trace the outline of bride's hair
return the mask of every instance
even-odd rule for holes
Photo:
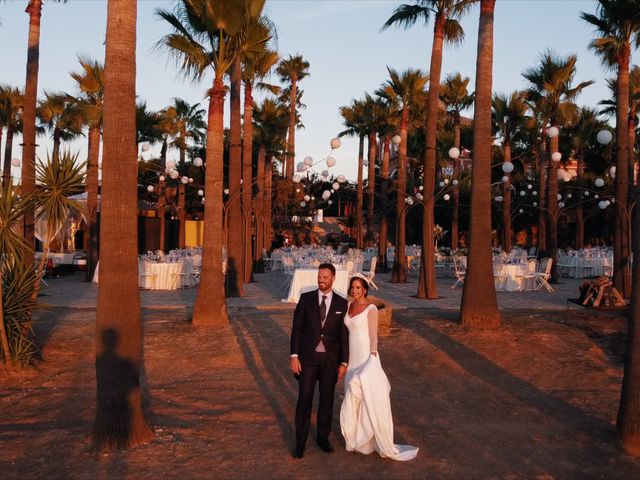
[[[365,298],[368,296],[369,286],[367,280],[359,276],[353,276],[350,281],[349,283],[349,287],[348,291],[350,294],[354,281],[358,280],[365,292],[364,294]]]

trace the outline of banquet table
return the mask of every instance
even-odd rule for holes
[[[181,287],[186,286],[189,279],[180,273],[187,273],[185,264],[178,262],[166,262],[162,263],[148,262],[139,262],[139,288],[151,290],[175,290]],[[99,283],[99,262],[97,263],[92,282]]]
[[[612,272],[613,258],[609,257],[585,257],[566,255],[559,258],[558,266],[560,269],[560,273],[572,278],[583,278],[593,276],[603,276]]]
[[[496,291],[521,291],[525,289],[525,281],[524,277],[527,272],[528,266],[527,264],[519,263],[517,264],[500,264],[494,265],[494,273],[495,287]]]
[[[289,290],[287,298],[282,301],[292,303],[297,303],[301,294],[311,291],[317,288],[317,284],[318,268],[299,268],[294,271],[292,281]],[[336,269],[336,277],[333,286],[333,290],[342,296],[346,298],[347,294],[349,277],[348,273],[346,269]]]

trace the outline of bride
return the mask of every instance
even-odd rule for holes
[[[393,422],[389,397],[390,385],[381,365],[377,349],[378,309],[367,301],[368,283],[363,277],[355,276],[350,280],[349,293],[353,300],[349,305],[345,318],[345,324],[349,331],[349,363],[345,378],[345,395],[341,408],[340,416],[341,430],[346,442],[346,450],[367,454],[377,451],[381,456],[401,461],[411,460],[417,455],[419,448],[406,445],[397,445],[393,443]]]

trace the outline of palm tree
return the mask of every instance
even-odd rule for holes
[[[492,79],[493,63],[493,32],[495,0],[481,0],[478,40],[478,48],[476,68],[473,148],[473,165],[471,183],[470,240],[466,275],[464,285],[460,312],[462,325],[467,328],[499,328],[500,318],[493,279],[493,268],[491,248],[491,196],[490,192],[491,174],[491,147],[492,143],[491,120]]]
[[[577,172],[576,183],[579,188],[584,188],[585,152],[596,145],[596,137],[598,132],[606,127],[606,123],[598,118],[599,112],[592,108],[586,107],[582,107],[577,118],[575,123],[571,125],[571,129],[570,133],[577,163]],[[576,205],[576,248],[580,249],[584,247],[584,217],[582,204],[581,202]]]
[[[252,274],[254,262],[251,261],[253,253],[251,249],[251,213],[256,211],[252,208],[253,184],[252,176],[253,160],[253,92],[254,88],[264,89],[275,93],[279,92],[279,87],[263,82],[277,63],[279,59],[277,52],[265,48],[263,51],[249,56],[244,56],[242,76],[244,84],[244,101],[242,155],[242,202],[244,261],[244,282],[249,283],[252,279]],[[264,157],[260,163],[264,169]],[[256,232],[258,230],[256,221]]]
[[[164,141],[159,124],[162,120],[162,113],[153,111],[147,109],[146,101],[138,101],[136,107],[136,144],[145,143],[153,144]],[[165,169],[165,164],[161,164],[161,168]]]
[[[530,84],[525,96],[535,105],[542,116],[543,130],[548,122],[555,128],[568,124],[576,118],[579,110],[574,101],[584,88],[591,85],[593,81],[582,82],[573,88],[572,84],[576,70],[577,55],[570,55],[563,58],[548,49],[541,57],[540,62],[537,66],[527,69],[522,75]],[[551,276],[551,282],[557,282],[557,266],[555,260],[557,256],[557,241],[558,187],[557,174],[558,162],[552,160],[553,154],[559,151],[559,140],[558,135],[550,136],[549,146],[550,152],[548,166],[547,192],[548,232],[547,242],[549,258],[554,259]]]
[[[340,132],[339,136],[358,136],[359,144],[357,165],[356,204],[356,247],[362,249],[364,245],[363,231],[364,227],[362,223],[363,215],[363,175],[364,153],[364,141],[367,134],[364,114],[365,106],[363,100],[352,100],[349,106],[344,106],[339,108],[346,130]]]
[[[427,23],[433,15],[434,29],[429,74],[429,80],[425,134],[426,140],[423,170],[423,205],[422,246],[420,277],[417,297],[422,298],[438,298],[435,274],[434,247],[434,223],[436,156],[437,127],[440,104],[439,92],[441,76],[443,45],[445,41],[458,45],[464,40],[464,31],[458,21],[476,0],[416,0],[414,5],[403,4],[399,6],[385,23],[382,29],[397,25],[407,28],[419,21]]]
[[[7,183],[11,182],[11,163],[13,140],[15,134],[21,131],[22,127],[22,113],[24,101],[24,94],[17,88],[6,85],[0,87],[0,106],[1,114],[4,118],[0,124],[0,126],[6,126],[7,128],[3,168],[3,182]]]
[[[459,73],[454,73],[447,76],[441,86],[440,97],[446,108],[447,114],[453,125],[454,135],[454,147],[460,150],[461,146],[461,113],[473,104],[473,94],[468,94],[469,77],[464,77]],[[459,228],[459,185],[453,185],[452,190],[452,201],[453,207],[451,221],[451,250],[458,250]],[[459,180],[461,172],[461,163],[459,158],[454,158],[454,178]]]
[[[135,73],[137,3],[129,0],[111,0],[108,5],[104,83],[104,156],[102,181],[101,244],[109,248],[102,248],[96,329],[96,367],[97,401],[93,440],[99,449],[115,449],[128,448],[151,440],[154,435],[143,415],[139,380],[142,355],[142,338],[137,263],[137,191]]]
[[[88,227],[85,233],[84,244],[87,251],[87,281],[91,281],[98,261],[99,248],[98,235],[98,218],[99,166],[99,155],[103,114],[104,82],[104,66],[100,63],[89,58],[79,57],[79,61],[82,68],[82,72],[72,72],[71,77],[77,82],[77,87],[81,94],[79,104],[84,117],[84,122],[88,127],[88,155],[86,180],[87,178],[87,205]]]
[[[290,179],[293,175],[295,160],[295,134],[297,123],[296,105],[298,100],[297,91],[299,81],[309,76],[309,72],[310,64],[300,54],[293,56],[291,55],[287,58],[280,61],[276,71],[282,82],[288,83],[290,87],[290,95],[289,106],[290,110],[289,117],[289,127],[287,141],[287,151],[285,159],[286,167],[286,177]]]
[[[203,260],[200,285],[194,306],[193,323],[197,325],[220,326],[228,324],[228,320],[224,292],[224,278],[222,270],[222,235],[223,219],[222,215],[223,181],[223,113],[226,90],[223,79],[239,54],[243,31],[250,13],[251,1],[181,0],[176,5],[174,12],[162,9],[156,10],[157,15],[169,23],[173,29],[172,33],[164,36],[159,42],[177,61],[183,73],[196,79],[201,79],[210,66],[214,71],[213,85],[209,92],[209,104],[206,152],[207,166],[205,177],[205,188],[207,201],[203,238]],[[270,40],[268,36],[252,40],[253,46],[258,47]]]
[[[522,92],[514,91],[509,96],[497,94],[494,95],[492,104],[493,112],[493,120],[497,130],[502,137],[503,158],[505,163],[511,163],[511,154],[512,140],[524,126],[527,112],[529,108],[524,99]],[[507,181],[503,182],[503,249],[508,253],[511,249],[512,230],[511,227],[511,184],[510,177],[507,173]]]
[[[42,127],[51,134],[53,141],[53,155],[59,155],[60,151],[61,142],[70,140],[82,134],[83,116],[79,103],[71,96],[64,93],[53,93],[45,92],[45,98],[39,101],[37,112],[39,122]]]
[[[630,214],[628,202],[629,179],[628,174],[629,150],[628,139],[629,93],[629,71],[631,52],[631,41],[640,42],[640,4],[633,0],[599,0],[596,16],[583,12],[580,17],[594,27],[596,37],[589,45],[600,57],[604,65],[617,71],[616,114],[616,180],[615,184],[616,212],[614,235],[614,286],[626,299],[631,293],[630,263],[630,246],[628,242],[629,235],[627,218]]]
[[[398,165],[398,178],[396,190],[396,234],[395,251],[391,282],[396,283],[406,283],[406,256],[405,252],[406,236],[406,228],[405,221],[406,215],[407,163],[407,138],[410,115],[424,100],[424,88],[429,78],[420,69],[408,69],[400,73],[391,68],[387,67],[390,79],[384,83],[378,93],[398,108],[400,117],[399,134],[401,138],[399,146]]]

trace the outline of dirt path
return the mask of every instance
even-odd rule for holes
[[[48,314],[40,327],[45,362],[18,377],[0,373],[0,470],[3,478],[302,478],[307,479],[342,478],[640,478],[640,462],[621,453],[616,446],[613,427],[621,380],[619,339],[625,323],[620,317],[590,318],[584,312],[504,315],[506,325],[498,332],[465,333],[453,320],[454,313],[408,309],[396,311],[394,329],[380,340],[381,358],[391,384],[396,441],[421,447],[417,460],[405,463],[345,452],[339,432],[338,408],[343,392],[338,392],[333,439],[337,451],[327,456],[313,444],[313,430],[304,460],[291,459],[294,434],[292,416],[298,387],[288,371],[288,339],[291,311],[233,308],[231,327],[221,330],[194,330],[179,313],[145,310],[145,355],[147,418],[157,431],[156,441],[131,451],[104,455],[90,451],[88,440],[94,405],[93,334],[94,310],[59,308]]]

